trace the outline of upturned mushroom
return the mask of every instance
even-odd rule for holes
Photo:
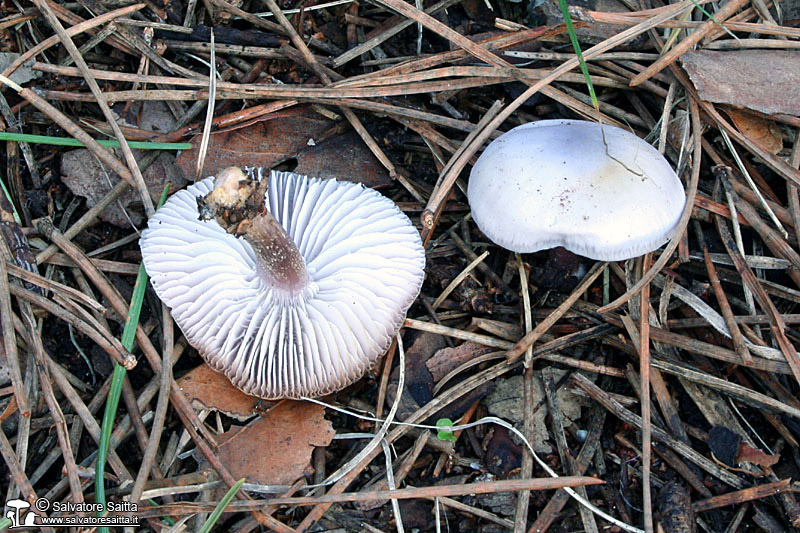
[[[509,250],[525,253],[561,246],[579,255],[598,260],[620,260],[638,256],[658,248],[673,236],[685,204],[685,192],[680,180],[664,157],[644,140],[620,128],[577,120],[545,120],[516,127],[490,143],[473,167],[468,186],[468,196],[473,218],[485,235],[495,243]]]
[[[385,352],[421,288],[424,276],[425,256],[418,232],[394,203],[376,191],[351,182],[310,178],[289,172],[274,172],[262,178],[262,169],[256,169],[251,180],[239,168],[232,167],[174,194],[150,220],[141,240],[143,260],[157,294],[171,308],[174,319],[191,343],[212,368],[226,375],[234,385],[249,394],[269,399],[312,397],[340,390],[360,378]]]

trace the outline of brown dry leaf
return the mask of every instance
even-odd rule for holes
[[[309,176],[323,178],[333,178],[359,182],[369,187],[385,187],[391,182],[385,169],[368,149],[356,132],[351,131],[341,135],[323,140],[314,146],[310,146],[296,156],[298,164],[294,172]]]
[[[309,107],[298,107],[271,114],[264,120],[243,128],[212,133],[203,171],[208,175],[215,175],[219,171],[230,166],[257,166],[269,168],[294,157],[298,163],[294,171],[308,176],[338,179],[359,182],[369,187],[386,186],[391,182],[386,171],[354,132],[322,140],[323,135],[333,126],[333,122],[314,112]],[[193,149],[180,154],[176,160],[178,166],[189,176],[195,167],[200,143],[198,138],[193,139]]]
[[[495,427],[492,432],[492,436],[486,447],[486,453],[484,457],[484,462],[488,470],[501,478],[507,478],[511,472],[515,471],[520,467],[522,456],[522,447],[520,443],[515,442],[515,437],[513,437],[508,429],[504,427]]]
[[[146,101],[142,102],[133,102],[129,107],[122,104],[115,105],[114,111],[121,115],[120,120],[121,125],[134,127],[151,132],[163,134],[172,131],[177,123],[175,117],[169,107],[165,102],[155,101]]]
[[[245,477],[248,482],[266,485],[290,485],[303,475],[310,462],[312,451],[315,446],[327,446],[332,440],[335,433],[330,422],[324,418],[325,407],[313,403],[287,400],[281,402],[267,412],[265,416],[244,427],[235,426],[218,437],[218,457],[235,479]]]
[[[61,157],[61,178],[74,194],[86,198],[88,207],[92,206],[103,197],[122,179],[103,164],[87,149],[79,149],[63,153]],[[177,191],[187,184],[183,174],[173,162],[174,156],[163,152],[142,174],[151,197],[156,202],[166,184],[170,183],[170,191]],[[119,227],[129,227],[131,222],[137,226],[145,219],[140,210],[128,209],[131,204],[140,202],[139,193],[131,188],[121,195],[118,202],[114,202],[98,216],[104,221]],[[141,151],[134,150],[134,156],[138,162],[143,155]],[[122,158],[121,150],[115,149],[116,156]]]
[[[771,455],[757,449],[751,447],[745,443],[742,443],[737,458],[737,462],[747,462],[755,464],[765,468],[769,468],[776,464],[780,458],[780,454]]]
[[[248,395],[233,386],[229,379],[223,375],[211,369],[206,363],[199,366],[177,380],[177,384],[189,402],[195,407],[216,410],[239,420],[245,420],[256,414],[259,408],[263,408],[265,401],[253,396]]]
[[[444,348],[438,351],[425,363],[433,378],[434,382],[438,382],[447,374],[456,368],[474,358],[496,350],[473,342],[466,342],[454,348]]]
[[[270,167],[282,161],[307,147],[309,141],[318,138],[331,126],[331,122],[307,108],[293,108],[271,114],[264,120],[243,128],[212,133],[204,165],[204,172],[209,175],[215,175],[219,171],[230,166],[257,166]],[[185,171],[195,169],[199,148],[199,137],[195,137],[192,150],[182,152],[176,160],[176,164]]]
[[[726,112],[740,132],[762,148],[776,155],[783,147],[783,142],[780,128],[776,123],[756,115],[731,108],[726,108]]]
[[[61,158],[61,178],[74,194],[86,198],[88,207],[92,206],[110,191],[121,179],[85,148],[62,153]],[[171,131],[175,124],[175,120],[165,102],[148,101],[135,103],[127,109],[122,106],[115,106],[115,111],[124,113],[118,121],[120,125],[137,127],[144,130],[160,133]],[[164,186],[169,183],[171,192],[179,190],[187,184],[184,173],[175,165],[175,157],[173,153],[164,152],[142,173],[151,197],[155,203],[162,193]],[[141,203],[139,193],[131,188],[99,215],[102,220],[120,227],[129,227],[131,223],[138,225],[145,219],[139,209],[126,209],[132,204]],[[133,150],[135,158],[138,162],[146,152]],[[116,156],[122,160],[121,150],[114,149]]]
[[[397,415],[398,419],[403,420],[422,406],[426,405],[433,397],[434,380],[426,365],[426,361],[435,353],[446,346],[443,336],[423,331],[405,350],[405,389],[401,395]],[[386,396],[387,406],[391,406],[394,402],[396,397],[400,370],[399,366],[393,369],[390,378]]]
[[[797,94],[797,88],[800,84],[800,51],[765,49],[722,51],[703,50],[684,54],[681,59],[684,67],[698,91],[701,98],[712,102],[729,104],[758,111],[767,114],[783,113],[795,116],[800,114],[800,99],[792,96]]]

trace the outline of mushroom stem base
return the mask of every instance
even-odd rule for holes
[[[259,275],[272,286],[291,292],[299,291],[305,288],[309,282],[305,262],[296,245],[281,225],[266,208],[265,195],[268,183],[268,177],[259,182],[249,179],[238,167],[230,167],[220,172],[216,178],[214,190],[204,197],[198,199],[201,217],[207,219],[213,218],[229,233],[246,240],[255,252]]]

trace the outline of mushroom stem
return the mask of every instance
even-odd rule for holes
[[[238,167],[229,167],[220,172],[216,178],[213,191],[204,197],[198,198],[202,219],[214,218],[227,232],[243,239],[249,243],[255,252],[259,275],[272,286],[292,292],[299,291],[307,286],[308,276],[304,259],[294,242],[281,225],[266,208],[265,197],[269,178],[265,178],[260,182],[250,179]]]

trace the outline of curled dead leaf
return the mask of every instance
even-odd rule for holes
[[[772,455],[751,447],[744,443],[742,443],[737,458],[738,462],[747,462],[758,465],[764,468],[769,468],[776,464],[780,458],[780,454],[776,454]]]
[[[212,133],[204,166],[204,174],[215,175],[218,171],[231,166],[245,167],[254,166],[269,168],[294,158],[298,166],[289,169],[297,173],[314,177],[357,181],[368,187],[386,186],[391,182],[386,171],[354,131],[337,136],[325,137],[334,125],[332,121],[314,112],[309,107],[297,107],[270,114],[260,121],[245,127]],[[193,174],[200,143],[198,137],[192,143],[193,149],[181,153],[176,160],[176,165],[189,175]]]
[[[776,155],[783,147],[783,140],[779,126],[774,122],[754,114],[745,112],[731,108],[727,108],[726,112],[740,132],[762,148]]]
[[[233,418],[243,421],[253,416],[264,401],[256,397],[248,395],[233,386],[229,379],[223,375],[211,369],[207,364],[200,365],[176,381],[179,388],[190,403],[195,407],[219,411]]]
[[[325,407],[308,402],[286,400],[281,402],[246,427],[235,426],[218,437],[218,457],[236,479],[244,477],[248,482],[266,485],[290,485],[303,475],[309,466],[314,447],[329,445],[335,434],[332,424],[324,418]]]

